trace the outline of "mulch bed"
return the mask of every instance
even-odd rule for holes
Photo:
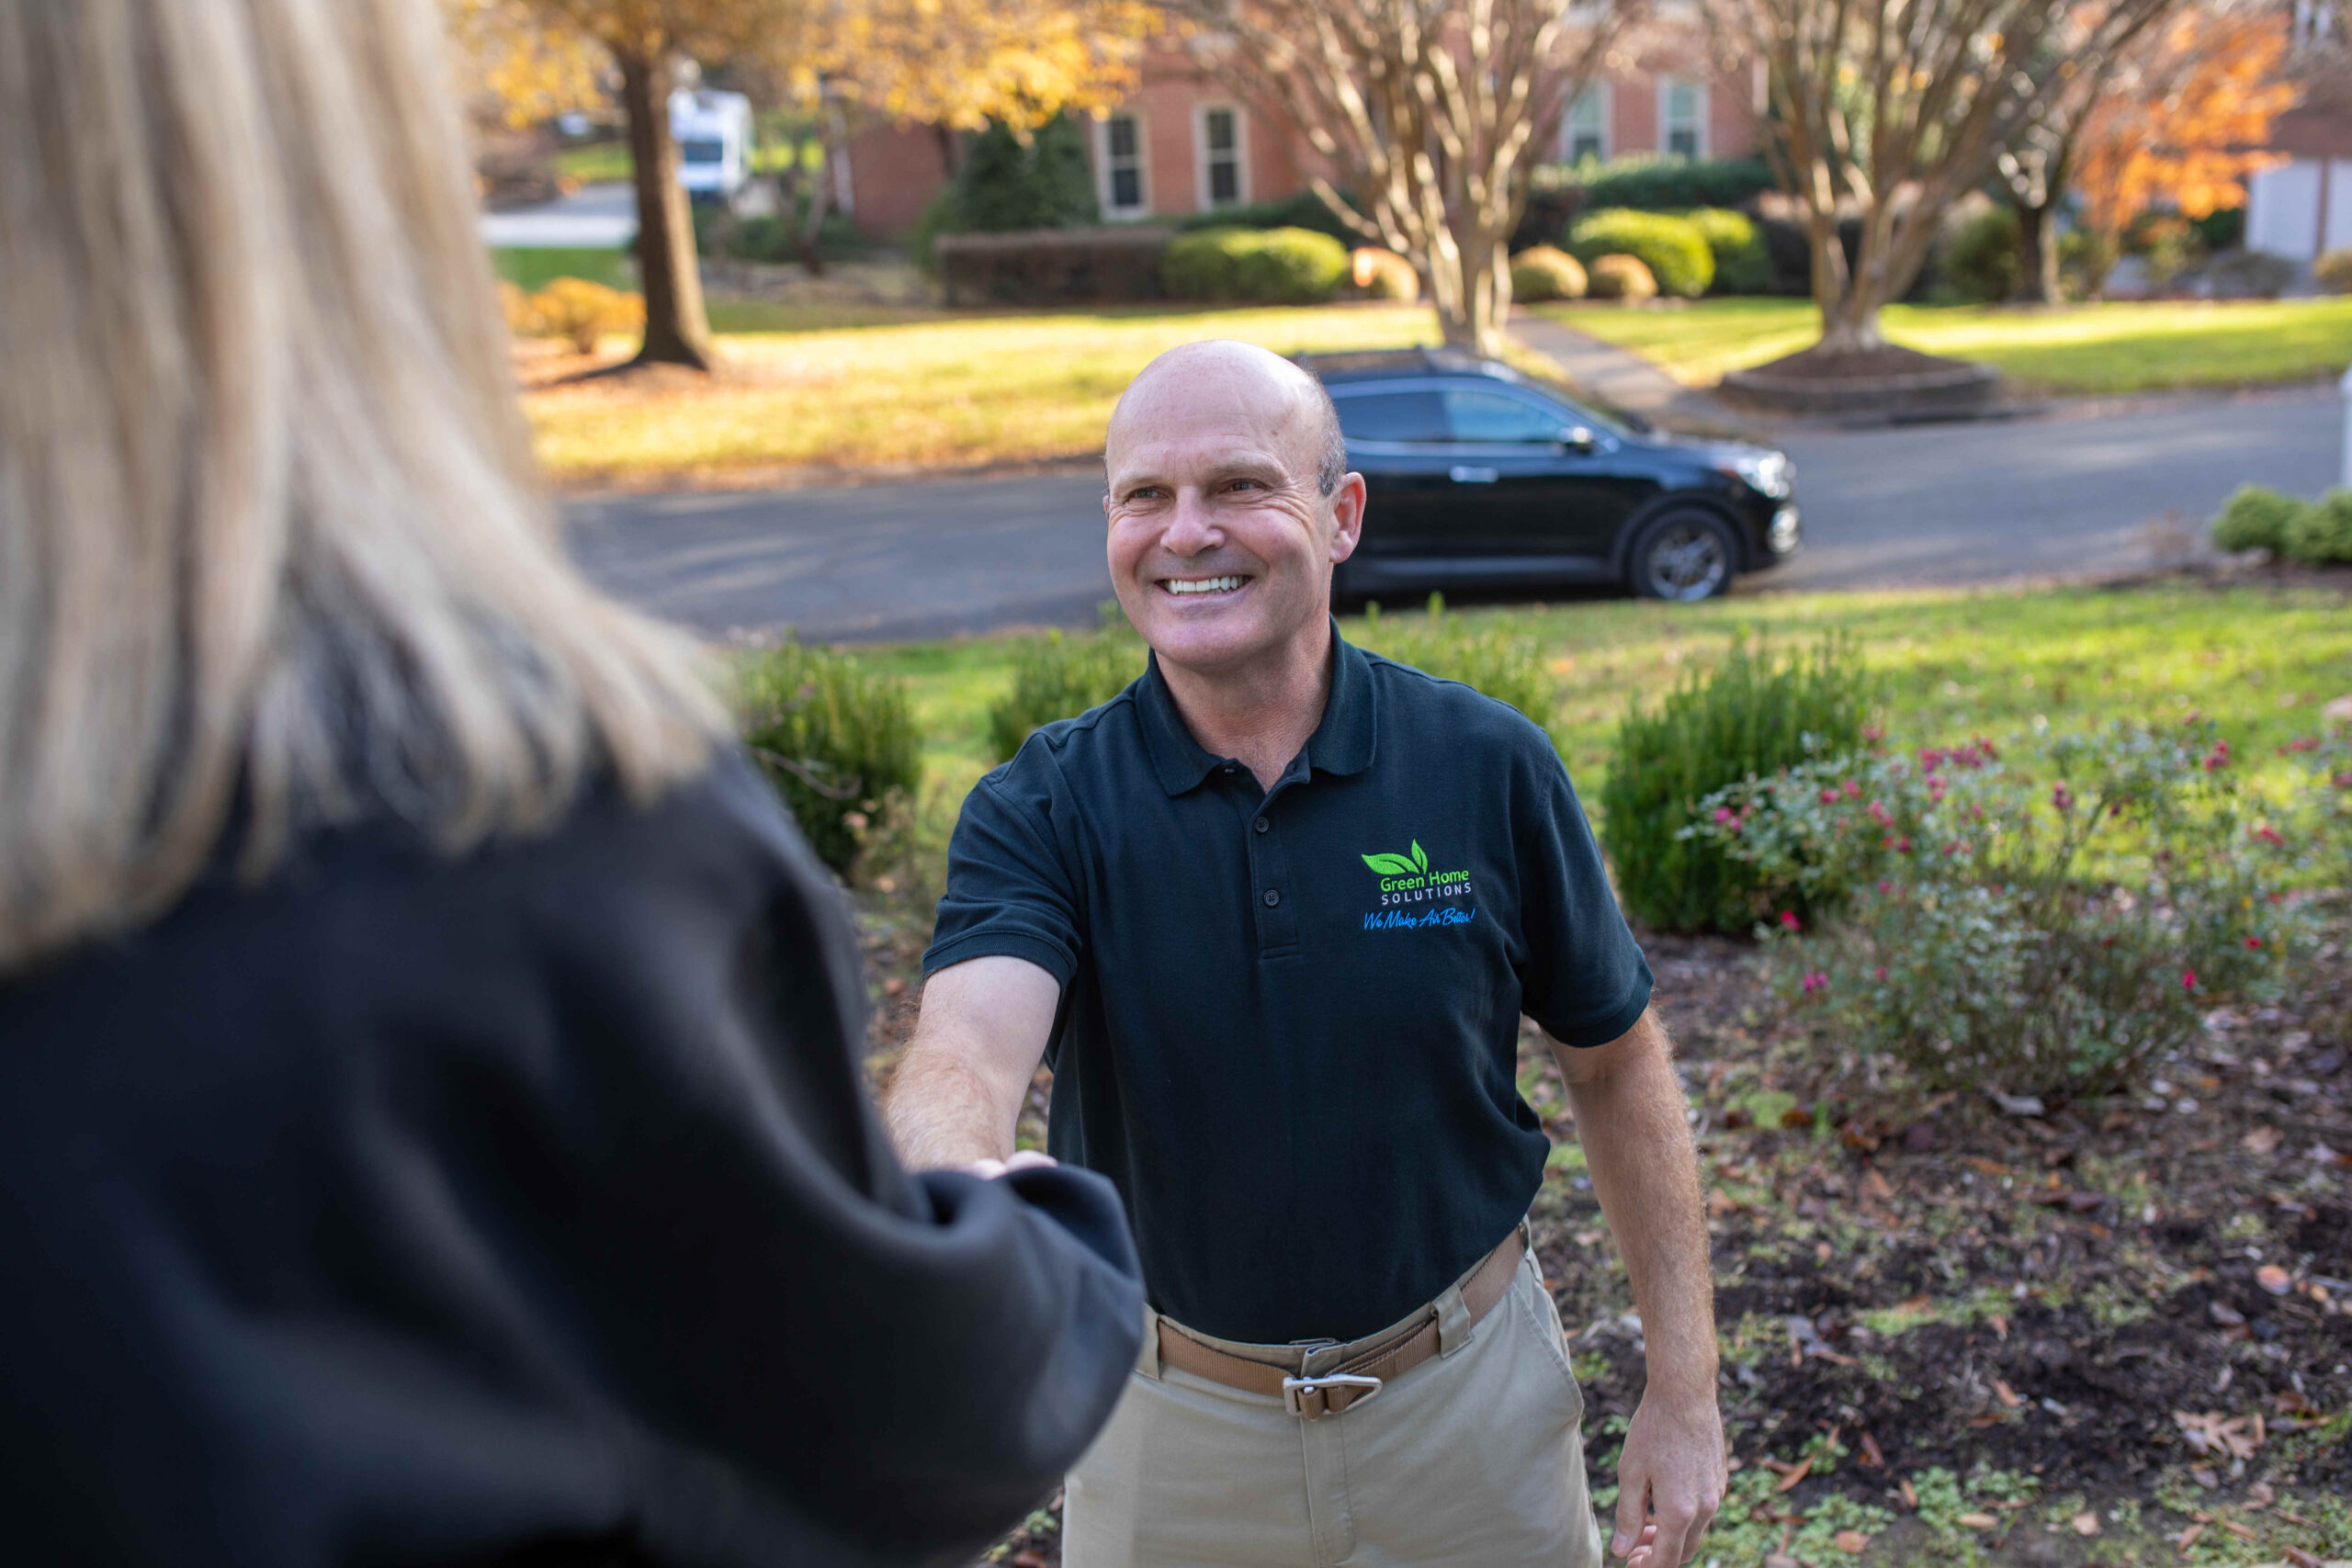
[[[1931,355],[1888,343],[1866,350],[1832,352],[1816,345],[1751,368],[1753,374],[1781,379],[1815,381],[1838,381],[1894,378],[1969,369],[1969,362]]]
[[[2216,1010],[2193,1047],[2157,1066],[2136,1096],[2014,1116],[1989,1100],[1854,1099],[1754,974],[1750,945],[1723,939],[1645,938],[1696,1113],[1724,1347],[1724,1408],[1741,1481],[1699,1561],[1780,1568],[1837,1561],[1927,1562],[2279,1562],[2297,1549],[2352,1556],[2352,957],[2343,931],[2281,1009]],[[1614,1487],[1614,1452],[1645,1383],[1639,1322],[1588,1181],[1569,1160],[1549,1175],[1534,1213],[1537,1243],[1587,1391],[1587,1450],[1595,1491]],[[913,1017],[917,921],[869,910],[877,1004],[871,1066],[884,1078]],[[1558,1081],[1532,1032],[1522,1041],[1521,1077],[1559,1144],[1574,1139]],[[987,1560],[1045,1568],[1059,1562],[1056,1496]],[[1893,1516],[1828,1553],[1804,1527],[1858,1503]],[[1938,1508],[1933,1476],[1986,1485],[1999,1501]],[[1042,1135],[1043,1074],[1023,1124]],[[1758,1501],[1756,1470],[1776,1478]]]

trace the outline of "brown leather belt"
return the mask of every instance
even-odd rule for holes
[[[1282,1397],[1289,1413],[1306,1420],[1340,1413],[1377,1393],[1386,1382],[1436,1356],[1441,1347],[1441,1325],[1434,1303],[1413,1322],[1322,1376],[1295,1375],[1283,1367],[1226,1353],[1193,1338],[1165,1318],[1159,1320],[1159,1357],[1163,1367],[1172,1367],[1234,1389]],[[1470,1325],[1477,1324],[1505,1297],[1524,1248],[1523,1230],[1515,1227],[1462,1285]],[[1300,1373],[1312,1348],[1298,1350]]]

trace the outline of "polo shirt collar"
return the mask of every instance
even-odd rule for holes
[[[1331,632],[1334,663],[1331,687],[1323,715],[1307,745],[1307,761],[1312,769],[1340,775],[1358,773],[1371,765],[1376,751],[1377,714],[1369,662],[1363,651],[1342,639],[1333,620]],[[1222,761],[1198,744],[1182,720],[1153,652],[1137,692],[1143,731],[1157,776],[1170,797],[1197,787]]]

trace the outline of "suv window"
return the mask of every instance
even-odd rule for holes
[[[1436,393],[1426,390],[1400,390],[1352,392],[1341,388],[1331,389],[1344,436],[1352,441],[1373,443],[1435,443],[1447,439],[1444,417]]]
[[[1440,392],[1452,440],[1467,444],[1514,444],[1555,441],[1569,421],[1561,411],[1548,409],[1507,393],[1477,388],[1448,387]]]

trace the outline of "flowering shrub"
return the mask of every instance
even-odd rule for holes
[[[2160,729],[2122,726],[2055,742],[2048,755],[2055,776],[2040,783],[2009,770],[1991,742],[1815,761],[1707,796],[1689,834],[1752,866],[1762,892],[1793,903],[1821,886],[1853,889],[1838,917],[1813,933],[1792,913],[1759,924],[1785,990],[1863,1053],[1902,1061],[1928,1087],[2039,1093],[2097,1092],[2120,1086],[2142,1061],[2188,1036],[2214,994],[2275,994],[2287,953],[2307,934],[2307,908],[2276,891],[2296,846],[2238,784],[2229,748],[2208,723]]]

